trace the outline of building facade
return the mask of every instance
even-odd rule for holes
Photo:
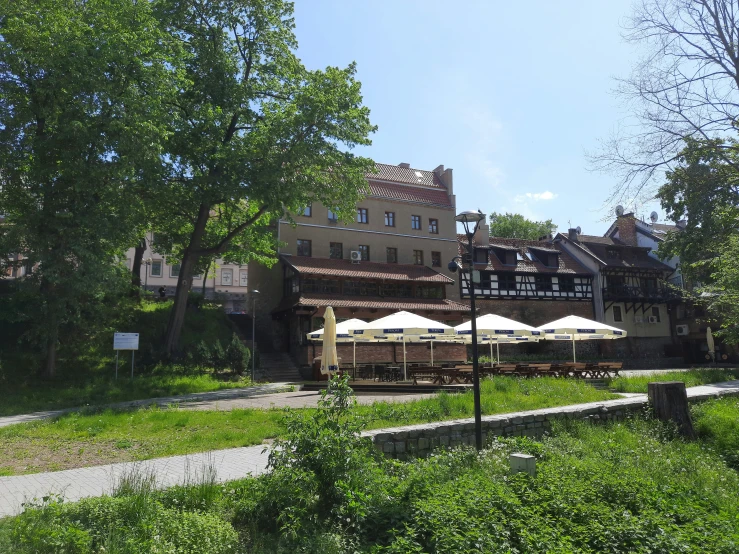
[[[215,264],[210,268],[207,275],[197,275],[193,277],[191,288],[193,292],[203,293],[206,298],[212,299],[216,298],[220,301],[227,312],[233,312],[242,313],[248,311],[246,303],[249,283],[247,265],[229,264],[225,263],[221,260],[216,260]],[[158,296],[163,292],[165,297],[173,296],[176,290],[179,273],[180,264],[152,250],[151,246],[153,238],[150,234],[147,238],[147,247],[143,256],[140,273],[141,284],[144,288]],[[125,262],[127,269],[132,270],[135,248],[127,250]]]
[[[637,244],[634,214],[624,214],[618,218],[619,232],[611,236],[594,236],[581,234],[575,229],[570,229],[567,234],[559,233],[555,239],[568,253],[593,272],[593,291],[595,319],[628,331],[628,338],[624,341],[603,341],[615,344],[604,345],[603,349],[612,349],[616,354],[634,357],[673,357],[677,355],[674,348],[673,334],[676,305],[680,302],[680,295],[669,283],[675,272],[674,268],[662,262],[650,253],[650,248]]]
[[[432,171],[413,169],[407,164],[393,165],[377,164],[375,173],[367,174],[369,193],[356,207],[356,216],[350,221],[339,221],[328,207],[315,203],[305,208],[302,214],[294,216],[295,224],[279,221],[275,232],[279,247],[279,261],[271,269],[255,263],[250,265],[249,272],[252,288],[260,291],[250,297],[257,307],[257,341],[260,349],[288,352],[299,365],[309,364],[316,355],[320,355],[320,346],[308,342],[306,334],[323,326],[323,315],[327,306],[332,306],[339,320],[358,318],[369,321],[404,309],[447,324],[460,324],[469,308],[461,303],[453,275],[447,268],[448,263],[457,253],[455,210],[452,170],[440,166]],[[358,345],[357,358],[367,362],[392,362],[402,359],[402,345]],[[464,346],[442,345],[435,347],[435,359],[456,361],[465,360]],[[428,361],[427,345],[407,345],[407,360]],[[345,362],[352,346],[339,346],[339,354]]]

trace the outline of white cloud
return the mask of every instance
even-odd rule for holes
[[[558,194],[553,193],[550,191],[545,191],[541,193],[528,193],[517,195],[514,199],[515,202],[520,203],[524,203],[530,200],[537,201],[547,201],[552,200],[558,197]]]

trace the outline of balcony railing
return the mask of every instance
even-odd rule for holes
[[[611,301],[629,301],[657,303],[663,303],[680,299],[680,294],[678,290],[667,286],[647,287],[628,285],[613,285],[603,289],[603,294],[604,300]]]

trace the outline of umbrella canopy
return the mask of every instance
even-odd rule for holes
[[[338,359],[336,349],[336,319],[332,307],[326,307],[324,318],[325,322],[323,337],[323,345],[321,361],[321,373],[330,375],[333,372],[338,371]]]
[[[712,361],[715,361],[715,345],[713,336],[711,328],[707,326],[706,333],[706,337],[708,348],[709,354]]]
[[[368,324],[364,321],[356,318],[341,322],[336,324],[336,338],[337,342],[354,342],[354,331],[363,329]],[[323,340],[323,338],[325,327],[324,328],[307,334],[307,338],[313,340]]]
[[[516,336],[523,336],[527,337],[540,335],[540,331],[534,327],[494,314],[486,314],[476,319],[477,335],[486,335],[491,337]],[[455,327],[456,334],[461,335],[471,335],[471,331],[472,322],[469,321]]]
[[[538,328],[542,333],[544,338],[548,340],[567,340],[572,341],[573,351],[573,361],[576,361],[575,341],[601,339],[612,339],[625,338],[628,333],[624,330],[601,323],[577,316],[569,316],[544,325]]]
[[[413,341],[424,335],[439,337],[446,336],[452,338],[456,335],[452,327],[406,311],[401,311],[394,314],[369,322],[364,329],[355,331],[355,336],[373,337],[377,339],[402,341],[404,345],[403,349],[404,361],[404,378],[407,378],[407,368],[405,343],[409,340]],[[428,339],[432,341],[441,339]]]

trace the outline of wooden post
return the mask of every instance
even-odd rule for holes
[[[673,381],[671,382],[660,382],[648,383],[648,397],[655,417],[662,421],[673,421],[678,425],[679,431],[682,435],[688,438],[694,438],[695,434],[690,416],[687,398],[685,382]]]

